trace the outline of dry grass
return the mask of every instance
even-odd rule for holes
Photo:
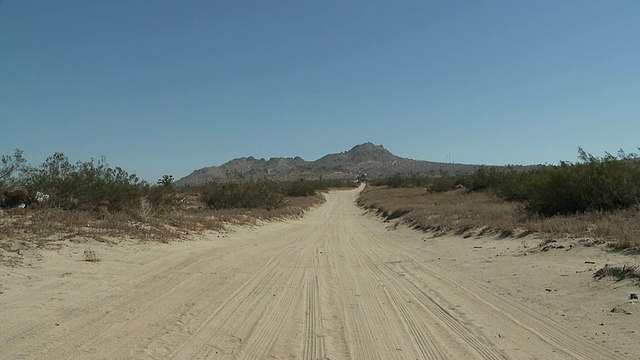
[[[513,230],[518,221],[518,209],[516,205],[504,202],[487,196],[481,193],[468,193],[464,190],[456,190],[448,192],[429,194],[423,189],[414,188],[394,189],[388,189],[384,187],[368,187],[362,192],[358,201],[361,206],[372,209],[376,209],[382,216],[392,219],[404,213],[403,218],[426,230],[439,230],[446,231],[478,228],[487,226],[492,229],[499,230]]]
[[[93,250],[85,250],[84,253],[84,260],[88,262],[99,262],[102,260],[98,253]]]
[[[571,216],[557,216],[549,218],[528,216],[518,204],[507,202],[483,192],[469,192],[465,190],[457,190],[441,193],[430,193],[418,188],[392,189],[384,187],[368,187],[362,192],[358,201],[361,206],[370,209],[374,209],[380,214],[388,218],[394,218],[403,213],[402,219],[424,230],[455,231],[462,234],[468,230],[481,228],[485,231],[494,231],[506,235],[519,234],[532,232],[548,234],[555,236],[586,237],[610,241],[613,246],[619,248],[640,248],[640,217],[638,209],[604,213],[595,212]]]
[[[640,284],[640,267],[636,265],[611,266],[607,264],[602,268],[595,272],[593,276],[595,279],[600,280],[607,277],[612,277],[617,281],[621,281],[627,279],[631,279]]]
[[[131,239],[141,241],[153,241],[165,243],[194,234],[198,234],[208,231],[222,231],[229,225],[254,225],[261,221],[269,221],[302,216],[306,210],[321,203],[325,198],[321,195],[287,199],[285,206],[271,211],[260,209],[244,209],[212,211],[207,208],[194,197],[170,211],[155,211],[147,201],[141,201],[139,209],[135,211],[117,212],[105,212],[73,210],[49,209],[22,211],[0,211],[0,246],[19,241],[26,241],[42,248],[47,248],[59,241],[77,238],[92,239],[103,242],[116,242],[122,239]]]

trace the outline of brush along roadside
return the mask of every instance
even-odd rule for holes
[[[360,206],[375,212],[389,220],[405,222],[419,229],[444,233],[453,232],[463,235],[475,231],[476,235],[491,233],[499,234],[503,236],[520,236],[524,234],[539,233],[550,239],[556,237],[589,238],[608,243],[613,247],[619,249],[631,249],[640,247],[640,214],[637,208],[605,212],[590,212],[571,215],[562,215],[547,217],[527,214],[518,203],[505,201],[487,192],[472,192],[462,189],[443,192],[429,192],[422,188],[393,188],[368,186],[361,193],[358,200]]]
[[[11,266],[20,266],[25,251],[33,249],[59,249],[66,242],[82,243],[92,241],[115,244],[125,240],[137,242],[151,242],[166,243],[210,231],[225,232],[231,226],[252,226],[264,221],[274,221],[303,216],[305,211],[324,202],[324,197],[320,194],[310,196],[285,198],[281,207],[274,209],[234,209],[214,210],[208,209],[196,196],[170,211],[161,211],[150,206],[148,202],[142,201],[138,210],[113,211],[65,210],[57,208],[0,210],[0,263]]]

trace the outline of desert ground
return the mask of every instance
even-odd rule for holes
[[[359,189],[329,192],[326,203],[309,211],[303,218],[236,228],[226,233],[214,232],[170,244],[124,242],[116,245],[90,241],[66,241],[57,248],[23,250],[24,264],[18,267],[0,266],[0,359],[459,359],[640,359],[639,333],[640,309],[637,300],[630,300],[630,293],[639,293],[640,287],[631,281],[593,280],[593,273],[607,264],[637,263],[638,255],[622,254],[585,241],[559,239],[544,250],[536,236],[521,238],[435,236],[381,219],[355,205]],[[101,261],[85,262],[85,250],[93,251]]]

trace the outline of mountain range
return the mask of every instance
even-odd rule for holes
[[[307,161],[298,156],[291,158],[278,157],[267,160],[263,159],[257,159],[251,156],[234,159],[222,165],[202,168],[178,180],[175,184],[179,186],[191,186],[202,185],[212,181],[227,181],[237,174],[240,174],[246,178],[266,178],[274,180],[294,180],[302,178],[307,180],[324,179],[346,179],[364,176],[369,179],[391,176],[397,174],[461,174],[473,172],[479,165],[453,164],[409,159],[396,156],[382,146],[368,142],[356,146],[345,152],[326,155],[315,161]]]

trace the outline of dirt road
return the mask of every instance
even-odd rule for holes
[[[466,274],[454,265],[446,267],[427,260],[408,244],[409,231],[389,231],[386,225],[355,206],[357,190],[328,193],[326,204],[309,212],[304,218],[241,230],[226,237],[169,245],[154,245],[162,250],[121,250],[94,264],[74,260],[74,270],[67,271],[52,265],[49,274],[24,285],[19,292],[8,289],[0,298],[0,359],[429,359],[616,359],[618,354],[560,324],[547,315],[490,290],[473,274]],[[26,270],[5,276],[22,276]]]

